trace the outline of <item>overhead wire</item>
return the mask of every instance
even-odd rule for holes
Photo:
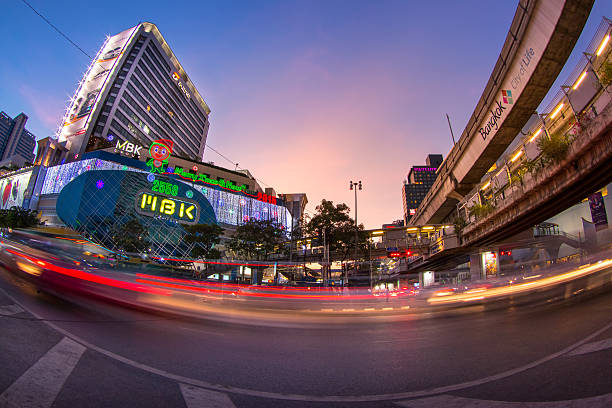
[[[29,3],[25,0],[20,0],[28,7],[56,31],[68,41],[82,53],[86,56],[91,60],[93,58],[70,38],[65,34],[45,17],[39,12]]]
[[[85,51],[68,36],[57,27],[43,15],[32,6],[29,2],[25,0],[20,0],[44,21],[58,33],[63,37],[75,47],[82,53],[90,59],[94,59]],[[232,160],[222,153],[213,147],[208,144],[204,145],[209,148],[214,152],[226,160],[230,163],[238,168],[239,163]],[[270,185],[262,180],[255,177],[255,180],[268,187],[270,187]]]

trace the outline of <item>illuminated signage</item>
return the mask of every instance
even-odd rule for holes
[[[173,80],[174,80],[178,87],[188,99],[190,98],[190,94],[185,85],[184,86],[181,80],[180,81],[180,76],[177,72],[173,72],[172,75]]]
[[[147,161],[146,165],[150,167],[150,172],[153,173],[158,172],[161,174],[165,172],[166,166],[168,163],[168,158],[172,152],[173,144],[172,140],[166,139],[158,139],[151,144],[149,149],[149,153],[151,158]]]
[[[115,150],[135,155],[139,155],[142,148],[142,146],[131,143],[126,141],[122,142],[118,140],[115,147]]]
[[[197,203],[193,201],[184,199],[179,199],[143,190],[136,195],[135,207],[137,212],[142,215],[151,216],[159,216],[172,219],[182,223],[192,224],[198,222],[200,209]]]
[[[201,182],[212,185],[217,185],[223,188],[232,190],[238,192],[246,190],[246,185],[239,186],[235,184],[228,180],[214,180],[209,178],[204,174],[196,174],[187,172],[180,168],[175,168],[173,173],[183,178],[189,179],[195,182]]]
[[[257,198],[259,200],[268,203],[276,205],[276,197],[259,192],[258,191]]]
[[[176,197],[178,193],[178,190],[179,186],[174,184],[169,183],[159,180],[154,180],[153,183],[152,191],[164,194],[171,195]]]

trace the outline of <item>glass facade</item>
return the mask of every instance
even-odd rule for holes
[[[158,257],[189,257],[194,245],[184,241],[185,231],[182,225],[198,223],[216,224],[216,218],[209,202],[201,193],[194,191],[187,185],[171,180],[167,177],[129,171],[113,170],[94,170],[85,172],[74,179],[62,189],[57,201],[57,214],[65,224],[104,247],[116,251],[123,249],[124,237],[137,230],[137,239],[140,250]]]

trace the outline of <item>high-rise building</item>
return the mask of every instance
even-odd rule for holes
[[[68,160],[76,160],[85,152],[126,142],[147,147],[157,140],[173,140],[173,155],[193,160],[202,160],[209,126],[208,118],[210,110],[155,25],[144,22],[107,39],[91,64],[79,86],[66,112],[57,140],[69,150]]]
[[[417,166],[413,166],[410,170],[403,186],[402,193],[405,225],[407,225],[421,203],[432,186],[437,176],[436,171],[443,161],[443,156],[439,154],[431,154],[427,156],[425,165]]]
[[[36,145],[35,136],[24,128],[28,118],[24,113],[21,113],[13,119],[4,112],[0,112],[0,166],[14,164],[12,165],[22,166],[27,162],[33,163],[34,159],[34,149]]]

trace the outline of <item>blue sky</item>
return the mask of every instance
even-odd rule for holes
[[[354,205],[348,180],[362,180],[365,189],[359,193],[359,220],[370,229],[402,217],[401,185],[411,165],[423,164],[427,153],[440,153],[446,156],[452,145],[445,114],[449,113],[456,136],[462,132],[487,81],[498,56],[517,6],[515,1],[450,1],[428,2],[406,1],[250,1],[198,2],[120,1],[88,2],[28,0],[36,8],[89,54],[94,55],[106,37],[144,21],[155,22],[212,111],[208,143],[279,192],[307,192],[310,213],[322,198]],[[54,134],[67,102],[90,61],[18,0],[4,0],[0,22],[0,39],[5,58],[0,67],[0,109],[13,116],[23,111],[30,117],[27,128],[41,138]],[[612,2],[597,0],[562,80],[569,74],[604,15],[612,18]],[[218,165],[234,167],[207,148],[205,159]]]

